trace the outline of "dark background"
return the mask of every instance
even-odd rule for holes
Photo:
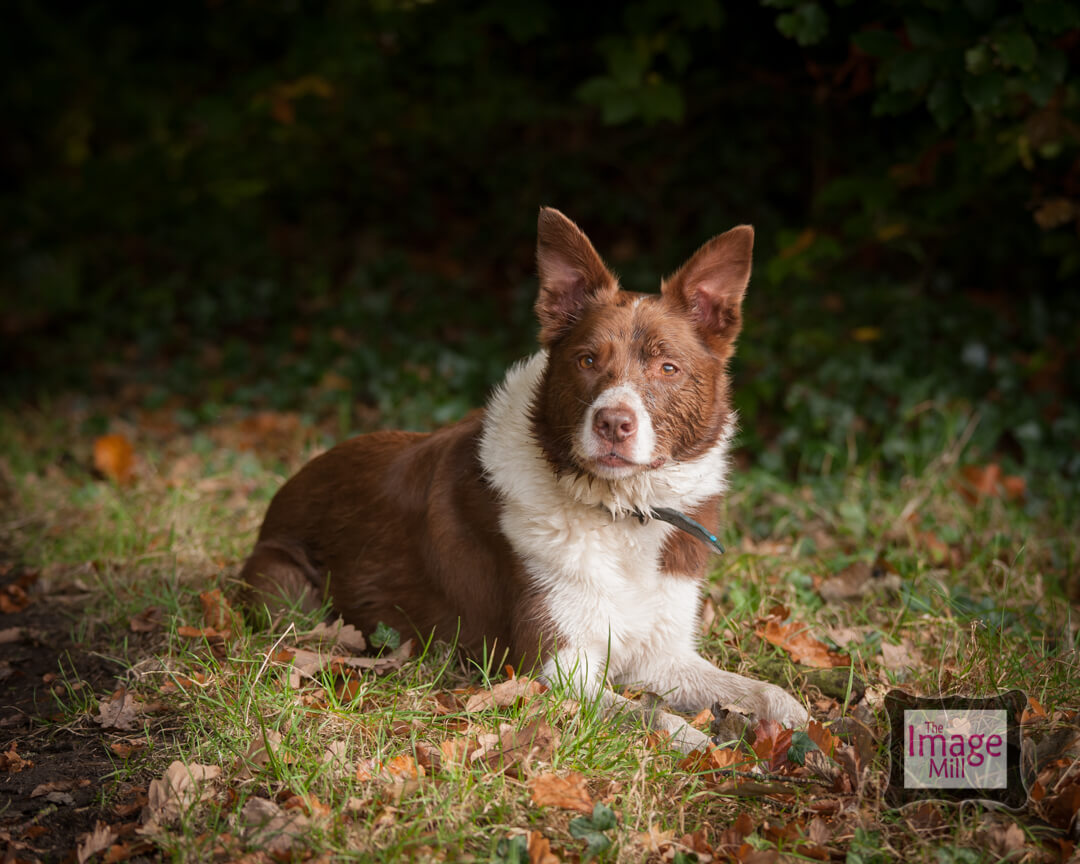
[[[581,225],[629,288],[649,291],[709,236],[746,221],[757,226],[756,265],[735,373],[746,458],[790,475],[862,465],[893,473],[919,472],[978,416],[968,458],[1001,461],[1047,495],[1074,494],[1080,481],[1080,299],[1080,10],[1064,0],[864,3],[844,2],[649,0],[628,3],[458,2],[341,2],[45,3],[20,0],[5,5],[0,76],[0,318],[6,403],[47,408],[62,392],[112,400],[113,411],[169,410],[187,426],[213,421],[225,411],[290,410],[337,418],[340,434],[380,424],[430,428],[480,403],[507,363],[533,348],[533,244],[537,207],[555,205]]]

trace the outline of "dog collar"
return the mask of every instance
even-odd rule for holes
[[[657,508],[649,508],[647,512],[636,508],[633,513],[643,525],[648,518],[657,519],[668,523],[696,538],[720,554],[724,554],[725,550],[718,538],[698,522],[679,511],[672,508],[659,507]]]

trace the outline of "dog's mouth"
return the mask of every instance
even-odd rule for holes
[[[621,469],[654,470],[662,467],[666,461],[666,457],[660,457],[650,462],[645,464],[634,462],[624,457],[613,451],[611,451],[602,456],[596,457],[592,460],[598,465],[610,469]]]

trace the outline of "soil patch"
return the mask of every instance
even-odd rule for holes
[[[78,603],[53,602],[49,595],[35,592],[36,573],[0,564],[0,602],[4,611],[0,612],[0,850],[7,846],[3,861],[51,861],[74,860],[79,837],[92,830],[98,821],[115,822],[139,793],[139,785],[117,779],[117,768],[124,761],[109,749],[115,737],[73,714],[71,705],[94,705],[92,696],[116,690],[118,667],[92,652],[95,646],[75,643],[71,637],[73,623],[80,608]]]

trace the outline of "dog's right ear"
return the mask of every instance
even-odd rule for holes
[[[534,308],[540,324],[539,341],[547,348],[572,326],[588,303],[598,295],[619,290],[616,277],[609,271],[584,233],[569,219],[556,209],[545,207],[540,210],[538,221],[537,264],[541,290]]]

